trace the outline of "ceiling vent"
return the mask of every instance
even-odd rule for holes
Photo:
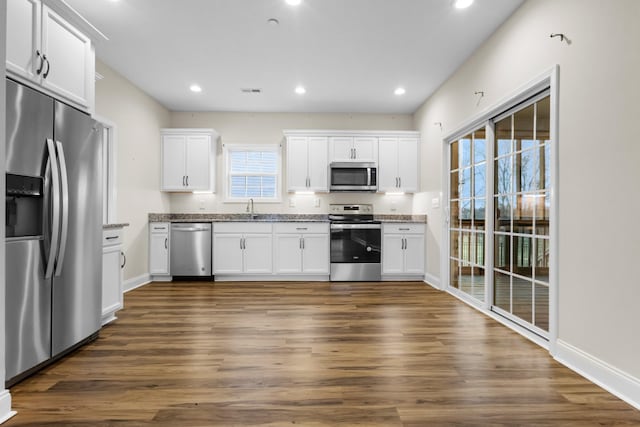
[[[263,91],[259,88],[241,88],[241,92],[243,93],[250,94],[261,94],[262,92]]]

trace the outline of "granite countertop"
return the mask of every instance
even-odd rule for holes
[[[126,227],[130,225],[129,223],[112,223],[108,224],[103,224],[103,230],[110,229],[114,229]]]
[[[165,214],[149,213],[149,222],[329,222],[328,214],[257,214],[256,219],[251,219],[249,214],[205,214],[201,213],[189,214]],[[374,215],[374,219],[386,223],[427,223],[427,215],[396,215],[386,214],[384,215]]]

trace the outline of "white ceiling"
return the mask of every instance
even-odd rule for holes
[[[291,7],[282,0],[65,0],[111,40],[97,45],[97,56],[172,111],[312,112],[411,113],[469,57],[523,1],[521,0],[476,0],[469,9],[460,10],[453,8],[453,0],[302,0],[301,6]],[[240,93],[242,88],[261,88],[263,93],[257,95]],[[198,94],[189,92],[189,85],[198,83],[204,90]],[[307,93],[301,96],[293,92],[299,83],[306,87]],[[406,94],[398,97],[393,92],[398,85],[406,88]],[[278,26],[270,26],[267,22],[271,17],[280,21]]]

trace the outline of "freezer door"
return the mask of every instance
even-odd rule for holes
[[[54,106],[53,99],[22,85],[6,79],[6,173],[36,177],[43,176],[43,166],[47,157],[46,139],[53,137],[53,118]]]
[[[34,238],[6,242],[6,309],[5,313],[6,327],[6,378],[10,384],[12,378],[49,359],[51,348],[51,282],[44,279],[42,258],[40,248],[41,239]]]
[[[88,115],[56,101],[54,135],[62,173],[66,173],[66,194],[64,190],[62,204],[68,208],[62,212],[62,219],[60,251],[53,280],[52,354],[54,356],[66,350],[99,330],[101,317],[102,239],[102,154],[99,125]]]

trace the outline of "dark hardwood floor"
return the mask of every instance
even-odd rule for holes
[[[331,426],[536,425],[640,425],[640,412],[554,361],[548,352],[450,296],[421,283],[249,283],[183,283],[154,283],[125,294],[125,308],[117,321],[102,330],[99,340],[12,388],[13,404],[19,413],[6,426],[207,426],[282,425]]]

